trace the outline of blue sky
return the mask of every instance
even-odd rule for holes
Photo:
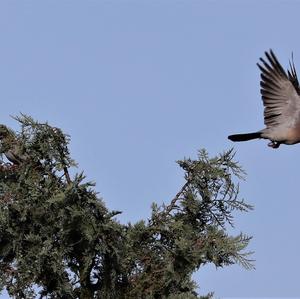
[[[300,1],[188,1],[144,1],[140,0],[132,1],[21,1],[9,0],[0,2],[0,95],[1,101],[0,122],[17,129],[17,125],[9,116],[22,112],[61,128],[72,137],[71,152],[79,164],[79,170],[84,170],[88,178],[97,183],[97,189],[109,208],[123,211],[120,222],[134,221],[149,217],[151,202],[168,202],[177,192],[183,182],[183,174],[174,161],[186,157],[195,157],[198,149],[206,148],[212,156],[234,146],[237,158],[248,174],[246,181],[241,183],[241,196],[255,206],[255,210],[245,215],[237,215],[234,235],[242,231],[254,236],[248,250],[255,250],[256,270],[248,271],[236,265],[222,269],[206,266],[194,275],[202,294],[213,291],[217,297],[299,297],[300,251],[300,209],[299,186],[300,145],[282,146],[277,150],[270,149],[264,140],[233,144],[226,139],[228,134],[263,129],[263,107],[259,90],[259,71],[255,64],[265,51],[272,48],[285,68],[293,50],[296,67],[300,70]],[[4,292],[0,297],[7,298]]]

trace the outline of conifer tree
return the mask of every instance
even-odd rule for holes
[[[86,181],[82,172],[70,178],[69,169],[77,164],[71,159],[68,145],[70,138],[59,129],[51,126],[47,123],[40,123],[25,115],[16,118],[21,127],[20,132],[15,132],[3,125],[0,126],[0,152],[2,156],[0,167],[0,290],[4,288],[15,298],[82,298],[127,299],[136,298],[150,299],[155,298],[182,299],[211,298],[212,294],[202,297],[196,293],[197,287],[190,276],[204,264],[213,263],[217,268],[237,263],[248,269],[253,267],[249,254],[245,250],[251,238],[243,234],[231,237],[226,230],[233,225],[235,211],[246,212],[253,208],[238,197],[238,185],[235,181],[242,178],[244,174],[239,165],[233,160],[234,156],[232,149],[214,158],[209,158],[205,150],[200,150],[197,159],[185,159],[177,162],[184,172],[185,183],[172,200],[161,206],[153,204],[151,218],[136,223],[120,224],[115,216],[121,212],[109,210],[95,192],[93,184]]]

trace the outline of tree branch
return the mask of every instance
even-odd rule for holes
[[[171,201],[169,205],[168,205],[163,213],[163,214],[167,215],[168,214],[173,210],[171,209],[174,209],[176,205],[176,203],[180,198],[182,194],[186,191],[186,189],[188,186],[190,182],[190,178],[189,180],[188,178],[186,182],[181,189],[175,196]]]

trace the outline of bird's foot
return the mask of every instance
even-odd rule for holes
[[[274,149],[279,148],[280,144],[279,142],[271,141],[272,142],[268,143],[268,146],[274,148]]]

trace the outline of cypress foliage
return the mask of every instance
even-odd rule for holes
[[[108,210],[102,200],[94,190],[94,185],[85,181],[85,176],[81,173],[70,179],[69,168],[75,166],[68,149],[69,137],[60,130],[45,123],[40,123],[25,115],[16,118],[21,126],[20,132],[14,132],[1,124],[0,135],[2,161],[0,165],[0,290],[6,288],[9,294],[17,298],[81,298],[128,299],[133,298],[150,299],[154,298],[181,299],[212,298],[212,294],[202,297],[196,293],[196,286],[191,277],[192,273],[207,263],[213,263],[217,268],[237,263],[248,269],[253,267],[249,254],[245,250],[251,238],[243,234],[236,236],[228,236],[228,227],[233,226],[233,211],[247,212],[253,208],[238,197],[239,189],[234,180],[243,178],[244,172],[233,159],[234,155],[232,150],[210,159],[205,151],[201,149],[196,160],[186,159],[177,162],[185,174],[185,183],[173,199],[167,204],[160,206],[153,204],[151,218],[132,224],[121,224],[113,217],[121,212]]]

